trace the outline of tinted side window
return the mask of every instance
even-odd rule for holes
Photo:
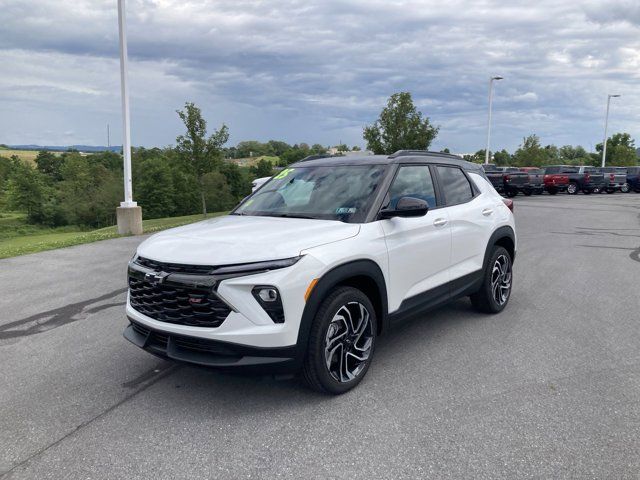
[[[456,167],[441,166],[437,166],[438,175],[441,181],[443,191],[446,205],[453,205],[468,202],[473,198],[473,192],[470,183],[462,171],[462,170]]]
[[[560,172],[560,168],[558,167],[546,167],[545,172],[547,174],[555,174]]]
[[[436,200],[434,187],[429,167],[425,165],[416,165],[414,166],[401,166],[394,180],[389,192],[390,198],[390,202],[388,208],[395,209],[398,201],[401,197],[412,197],[421,199],[426,201],[431,209],[436,207]]]

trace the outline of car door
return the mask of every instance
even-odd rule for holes
[[[466,280],[472,281],[482,270],[486,248],[490,235],[493,230],[495,211],[495,200],[479,191],[478,187],[473,185],[472,181],[462,169],[456,166],[437,165],[435,169],[438,176],[438,183],[443,194],[444,210],[448,216],[451,232],[450,279],[454,290],[459,283],[464,284]]]
[[[429,204],[429,211],[423,217],[404,218],[396,217],[380,221],[384,232],[388,252],[390,285],[388,302],[390,312],[397,310],[404,301],[439,287],[445,287],[449,280],[448,270],[451,246],[451,237],[447,213],[438,205],[432,171],[428,165],[401,165],[388,191],[385,208],[394,208],[401,197],[414,197],[424,199]]]

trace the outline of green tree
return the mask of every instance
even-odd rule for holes
[[[630,166],[638,164],[638,156],[636,151],[634,139],[632,139],[629,133],[617,133],[607,139],[606,165],[615,166]],[[601,160],[603,148],[603,143],[596,144],[596,151],[598,152]]]
[[[256,178],[269,177],[273,175],[273,164],[266,159],[262,159],[253,167],[251,167],[251,171]]]
[[[235,205],[236,201],[231,193],[230,189],[225,177],[222,173],[216,171],[214,172],[209,172],[203,176],[203,182],[207,198],[207,202],[211,207],[213,211],[221,211],[230,209]]]
[[[220,171],[224,176],[229,187],[231,194],[237,202],[251,193],[251,181],[249,177],[247,169],[242,170],[239,166],[231,162],[223,162]]]
[[[108,170],[103,164],[91,162],[90,157],[84,157],[76,153],[66,155],[61,171],[63,180],[56,185],[55,205],[48,213],[47,223],[54,224],[64,223],[97,227],[113,225],[114,219],[113,205],[118,203],[122,196],[123,185],[121,173]]]
[[[136,197],[143,209],[145,218],[160,218],[175,215],[175,209],[174,201],[175,191],[173,181],[173,173],[167,161],[160,156],[155,158],[146,160],[142,162],[139,171],[144,172],[136,183]]]
[[[589,153],[581,146],[564,145],[558,149],[558,157],[559,163],[571,165],[585,165],[594,164],[593,159]]]
[[[35,162],[39,171],[49,177],[54,181],[60,181],[61,177],[60,170],[64,162],[64,158],[56,155],[50,151],[41,150],[36,157]]]
[[[485,151],[486,150],[483,149],[479,150],[473,154],[469,154],[463,155],[463,159],[470,162],[475,163],[484,163],[485,159]],[[491,157],[490,160],[491,162]]]
[[[502,149],[493,153],[493,161],[496,165],[501,166],[507,166],[511,165],[512,161],[512,157],[510,153],[506,149]]]
[[[191,102],[186,102],[184,110],[177,111],[187,130],[186,134],[178,136],[176,140],[176,149],[190,166],[200,185],[200,192],[203,216],[207,214],[207,206],[205,192],[204,175],[215,170],[221,161],[223,145],[227,142],[229,137],[228,128],[224,124],[207,138],[207,131],[206,122],[202,115],[201,110]]]
[[[270,140],[268,143],[268,147],[269,149],[268,153],[275,156],[279,156],[281,155],[290,148],[290,145],[282,141]]]
[[[317,153],[312,151],[308,147],[308,145],[306,149],[302,146],[307,144],[296,145],[298,144],[292,146],[292,147],[281,155],[279,165],[282,166],[286,166],[290,164],[300,160],[312,154]]]
[[[514,153],[513,160],[514,165],[519,166],[542,166],[547,164],[548,152],[541,146],[539,137],[535,133],[524,138],[522,143]]]
[[[345,144],[341,144],[337,146],[337,151],[340,152],[347,152],[349,151],[349,147]]]
[[[311,147],[311,154],[318,154],[316,155],[324,154],[327,152],[327,148],[319,144],[313,144]]]
[[[274,154],[269,144],[265,144],[254,140],[248,141],[243,141],[239,143],[236,147],[236,152],[237,158],[242,158],[263,156],[265,155]]]
[[[47,187],[44,176],[39,171],[24,163],[20,162],[19,164],[15,164],[12,169],[7,184],[7,189],[8,205],[10,209],[27,212],[27,221],[33,223],[41,223],[43,220],[43,206],[50,192]]]
[[[402,149],[408,149],[427,150],[440,129],[431,125],[428,117],[423,119],[421,112],[417,111],[409,92],[400,92],[392,95],[389,99],[387,104],[374,124],[364,127],[363,137],[367,142],[367,148],[377,154],[390,154]]]

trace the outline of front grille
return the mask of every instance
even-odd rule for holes
[[[230,307],[218,298],[216,294],[205,289],[198,289],[188,286],[181,287],[174,284],[153,284],[143,279],[130,276],[129,283],[130,303],[133,309],[155,320],[177,324],[204,327],[219,327],[231,312]]]
[[[208,274],[217,267],[212,266],[192,265],[160,262],[142,257],[138,257],[134,260],[137,264],[155,271],[162,271],[168,273],[177,273],[201,275]]]

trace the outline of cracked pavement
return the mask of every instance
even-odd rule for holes
[[[339,397],[322,396],[306,389],[296,381],[235,375],[165,362],[123,340],[126,263],[142,238],[127,237],[0,261],[0,477],[5,478],[390,478],[640,478],[640,246],[640,194],[517,197],[514,204],[520,245],[514,269],[514,288],[509,306],[501,315],[485,316],[474,312],[465,298],[381,337],[370,372],[357,389]]]

